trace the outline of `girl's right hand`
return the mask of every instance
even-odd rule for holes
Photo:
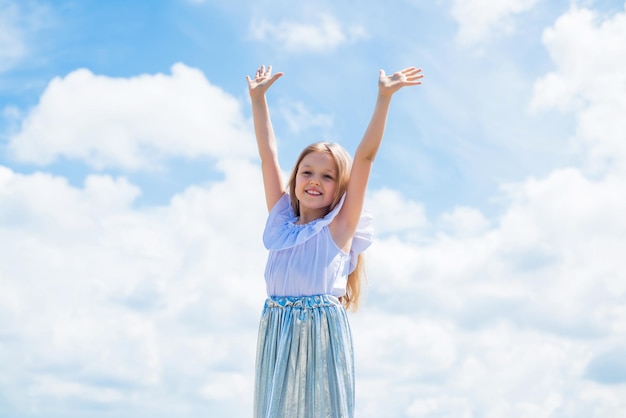
[[[423,76],[421,68],[410,67],[397,72],[396,72],[391,75],[386,75],[384,70],[380,70],[379,77],[379,93],[390,96],[402,87],[410,86],[422,84],[421,80]]]
[[[253,80],[247,74],[246,78],[248,83],[249,89],[249,93],[252,98],[262,97],[273,83],[284,74],[281,71],[273,75],[271,74],[272,69],[271,65],[266,68],[263,64],[257,71]]]

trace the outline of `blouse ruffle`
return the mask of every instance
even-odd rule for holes
[[[287,249],[302,244],[316,235],[333,221],[339,212],[345,200],[345,194],[333,210],[323,217],[306,224],[296,224],[297,218],[292,210],[289,194],[284,193],[271,210],[268,217],[263,237],[264,244],[267,249],[275,251]],[[372,222],[373,218],[370,213],[364,210],[361,215],[352,243],[350,251],[350,273],[354,270],[356,266],[358,255],[367,249],[373,241],[373,227]]]

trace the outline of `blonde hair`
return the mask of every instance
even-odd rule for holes
[[[335,191],[336,192],[328,211],[332,211],[339,202],[346,191],[350,176],[352,164],[352,160],[346,150],[338,144],[325,142],[317,142],[306,147],[301,153],[295,163],[289,179],[288,185],[291,204],[293,211],[296,216],[300,216],[299,203],[295,193],[295,181],[299,166],[306,155],[315,152],[322,152],[330,154],[336,164],[337,174],[337,186]],[[362,254],[359,254],[356,267],[353,272],[349,274],[346,289],[346,294],[339,299],[347,310],[357,311],[361,290],[361,278],[364,277],[364,266]]]

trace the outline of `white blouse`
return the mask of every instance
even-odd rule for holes
[[[336,207],[324,217],[303,225],[296,224],[297,218],[292,211],[289,194],[284,194],[270,211],[263,236],[264,245],[269,250],[269,254],[265,272],[266,287],[268,296],[306,296],[328,294],[338,297],[345,295],[348,275],[355,269],[358,255],[371,245],[373,237],[372,216],[366,212],[362,213],[349,254],[342,251],[333,240],[328,227],[339,211],[345,198],[345,194]]]

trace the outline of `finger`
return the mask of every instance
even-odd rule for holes
[[[414,69],[414,70],[405,74],[406,79],[409,80],[417,80],[424,77],[425,76],[421,73],[421,69]]]
[[[409,80],[416,80],[420,79],[424,77],[424,75],[420,73],[419,73],[405,77]]]
[[[403,73],[408,76],[411,76],[421,72],[422,71],[421,68],[418,68],[412,67],[402,70],[402,74]]]
[[[269,79],[267,86],[268,88],[272,86],[275,81],[283,75],[284,74],[280,72],[275,74]]]

